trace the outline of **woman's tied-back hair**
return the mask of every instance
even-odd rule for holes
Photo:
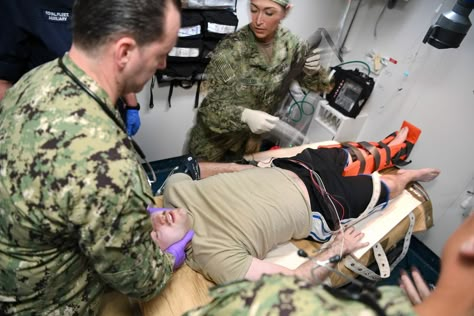
[[[76,0],[73,7],[72,16],[72,25],[73,43],[83,49],[94,50],[116,36],[127,35],[132,37],[141,46],[160,39],[164,34],[164,29],[165,13],[169,5],[174,5],[178,10],[181,9],[181,0]]]
[[[279,4],[284,8],[287,8],[290,3],[290,1],[288,0],[271,0]]]

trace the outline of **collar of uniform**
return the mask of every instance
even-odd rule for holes
[[[63,62],[68,69],[86,86],[93,92],[101,99],[102,99],[107,106],[113,110],[115,109],[115,107],[107,93],[104,89],[100,87],[98,83],[87,74],[76,64],[74,62],[70,57],[68,53],[63,56]]]
[[[247,28],[248,36],[253,39],[250,44],[253,46],[253,56],[250,57],[249,63],[254,66],[258,66],[264,69],[272,69],[275,67],[280,66],[283,60],[280,58],[275,58],[275,52],[280,51],[282,43],[279,39],[283,30],[281,26],[279,26],[275,34],[273,41],[273,56],[270,65],[262,55],[258,49],[256,41],[255,36],[248,24]]]

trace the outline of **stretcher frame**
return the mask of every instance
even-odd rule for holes
[[[106,296],[103,303],[100,315],[107,316],[136,315],[138,307],[143,316],[167,315],[180,315],[189,310],[208,303],[211,301],[207,290],[215,284],[205,278],[202,274],[195,272],[185,264],[177,270],[161,294],[147,302],[134,302],[122,294],[118,293],[111,293]],[[412,212],[415,217],[414,233],[424,231],[433,226],[433,215],[431,202],[425,190],[417,181],[409,184],[405,190],[421,202]],[[259,166],[264,167],[269,165],[269,157],[292,157],[307,147],[314,148],[337,143],[333,141],[329,141],[290,148],[280,149],[255,154],[245,158],[251,160],[260,161]],[[404,238],[410,225],[408,216],[402,220],[379,241],[386,253],[394,249],[398,242]],[[307,240],[292,240],[291,243],[297,247],[304,250],[309,254],[316,254],[323,244]],[[329,276],[330,284],[337,287],[348,283],[347,279],[333,273]],[[369,251],[357,260],[363,265],[368,266],[374,262],[373,251]],[[337,269],[342,273],[351,277],[357,277],[357,275],[342,264],[338,264]],[[158,207],[163,205],[162,197],[158,196],[155,200]],[[383,172],[395,172],[397,168],[389,168]]]

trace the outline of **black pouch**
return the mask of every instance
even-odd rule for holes
[[[165,70],[161,70],[156,72],[157,79],[162,83],[167,81],[176,80],[192,80],[194,74],[198,72],[201,68],[199,64],[195,62],[168,62],[167,68]]]
[[[221,39],[228,34],[235,32],[238,24],[238,19],[234,12],[228,11],[211,10],[207,10],[202,12],[204,19],[204,38],[214,38]]]
[[[176,173],[183,173],[187,174],[194,180],[200,180],[200,172],[199,165],[197,161],[193,156],[188,154],[188,155],[179,156],[161,160],[154,161],[149,163],[156,175],[157,181],[152,184],[152,190],[153,194],[158,195],[162,194],[166,184],[167,179],[172,175]],[[152,178],[151,172],[144,166],[149,178]]]
[[[219,39],[209,38],[211,39],[206,39],[203,41],[202,60],[200,61],[206,65],[208,64],[211,58],[211,56],[210,54],[212,53],[219,42]]]
[[[171,108],[171,101],[174,87],[178,87],[189,89],[197,82],[197,86],[194,107],[197,108],[199,104],[199,99],[201,82],[205,79],[204,72],[210,60],[211,53],[214,49],[219,41],[226,35],[235,31],[238,24],[238,19],[235,13],[235,7],[236,1],[233,0],[228,3],[234,11],[229,10],[223,1],[212,0],[208,1],[197,0],[193,2],[198,6],[196,9],[190,9],[182,10],[181,16],[182,18],[177,44],[170,52],[167,57],[167,69],[156,71],[155,76],[158,86],[169,86],[168,100],[168,104]],[[150,98],[149,107],[154,108],[153,97],[153,89],[155,82],[153,77],[150,87]],[[203,10],[210,6],[212,10]]]
[[[192,39],[201,38],[204,36],[203,32],[204,22],[204,18],[199,10],[183,10],[181,13],[181,26],[178,35],[179,39]]]
[[[176,46],[169,53],[167,58],[167,62],[191,62],[198,61],[202,58],[203,41],[200,39],[178,39]]]
[[[230,10],[228,9],[235,11],[236,7],[237,0],[182,0],[182,8],[185,9],[199,9],[203,10],[208,9],[213,9]]]

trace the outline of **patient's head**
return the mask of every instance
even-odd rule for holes
[[[451,236],[445,245],[442,255],[442,266],[440,278],[437,285],[437,288],[443,286],[448,289],[456,289],[465,296],[469,294],[472,300],[472,304],[474,304],[474,255],[472,251],[474,234],[474,214],[471,214]]]
[[[191,221],[185,209],[179,208],[175,209],[169,209],[151,214],[152,223],[154,231],[151,234],[152,238],[162,250],[166,250],[171,245],[182,239],[191,228]]]

